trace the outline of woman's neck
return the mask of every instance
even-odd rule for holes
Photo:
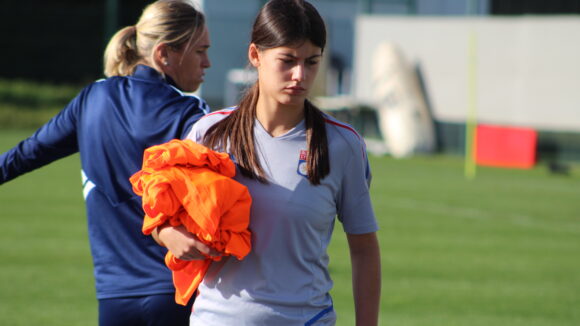
[[[265,130],[273,137],[277,137],[285,134],[297,125],[304,117],[304,105],[297,106],[283,105],[275,101],[268,101],[265,97],[259,96],[256,109],[256,117]]]

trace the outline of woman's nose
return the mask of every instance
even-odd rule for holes
[[[202,66],[205,68],[209,68],[211,65],[211,63],[208,55],[205,55],[202,61]]]
[[[299,81],[300,81],[304,80],[305,76],[305,72],[304,65],[302,64],[298,64],[293,68],[292,75],[292,80]]]

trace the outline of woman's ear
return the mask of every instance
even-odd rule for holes
[[[168,52],[168,48],[167,44],[163,43],[159,43],[154,47],[153,52],[153,59],[155,67],[156,67],[163,72],[165,72],[166,68],[170,65]]]
[[[258,68],[260,63],[259,50],[257,46],[253,43],[251,43],[248,49],[248,58],[253,67]]]

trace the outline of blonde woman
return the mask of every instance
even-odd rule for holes
[[[183,307],[174,303],[174,291],[170,272],[164,264],[165,249],[140,232],[144,214],[139,197],[132,193],[129,177],[141,168],[143,151],[147,147],[185,136],[194,122],[209,110],[203,100],[183,93],[195,91],[203,81],[204,71],[210,64],[207,54],[210,43],[203,15],[187,1],[173,0],[159,0],[146,7],[138,23],[120,30],[111,40],[105,52],[105,74],[108,78],[88,85],[57,115],[30,137],[0,156],[0,184],[73,153],[80,152],[90,243],[93,258],[97,297],[99,302],[99,326],[160,325],[187,325],[192,305]]]

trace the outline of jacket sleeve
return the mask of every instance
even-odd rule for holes
[[[4,183],[26,173],[69,155],[78,152],[77,131],[78,116],[83,98],[84,90],[64,108],[60,113],[55,116],[28,138],[22,141],[15,147],[0,155],[0,184]]]

